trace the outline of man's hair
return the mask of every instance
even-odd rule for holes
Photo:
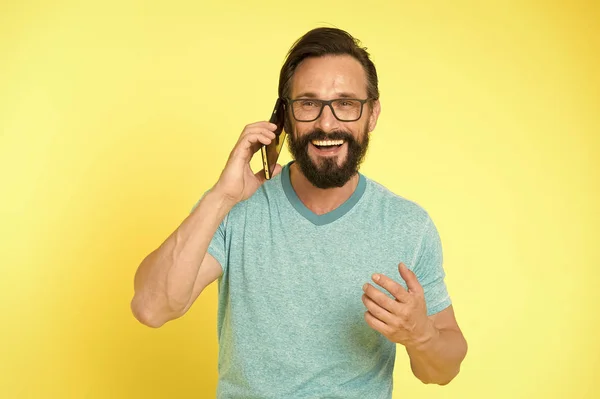
[[[291,82],[297,66],[305,59],[311,57],[320,57],[328,55],[349,55],[356,59],[363,67],[366,73],[367,81],[367,97],[374,99],[379,99],[378,80],[376,69],[373,63],[370,59],[366,47],[361,47],[360,41],[351,36],[348,32],[336,28],[320,27],[309,31],[296,41],[289,51],[285,62],[281,69],[279,83],[278,93],[280,98],[285,98],[290,96],[291,92]]]

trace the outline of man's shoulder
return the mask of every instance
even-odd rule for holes
[[[254,203],[262,203],[272,201],[273,199],[282,197],[284,193],[281,180],[281,172],[279,174],[261,184],[254,194],[246,201],[247,205],[250,205]]]
[[[366,177],[367,185],[371,194],[370,197],[370,206],[381,207],[394,213],[391,214],[401,214],[405,216],[409,216],[420,219],[427,219],[429,216],[427,211],[417,202],[392,191],[382,184],[370,178]]]
[[[282,198],[285,195],[281,186],[280,175],[279,174],[271,179],[266,181],[247,199],[236,204],[230,212],[234,215],[238,215],[243,214],[249,211],[255,211],[258,209],[269,209],[269,204],[270,204]]]

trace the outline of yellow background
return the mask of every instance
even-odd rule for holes
[[[144,328],[129,312],[134,273],[141,260],[176,228],[199,198],[215,181],[244,124],[268,118],[275,101],[279,69],[292,42],[311,28],[324,25],[344,28],[363,41],[371,53],[380,75],[382,113],[362,172],[427,209],[438,226],[443,242],[448,286],[470,349],[459,377],[446,387],[423,385],[411,375],[407,355],[400,346],[395,373],[394,398],[594,398],[600,395],[599,267],[600,139],[600,14],[597,2],[480,2],[300,1],[231,2],[110,0],[103,2],[61,1],[5,1],[0,4],[0,398],[213,398],[217,375],[216,286],[212,284],[186,316],[159,329]]]

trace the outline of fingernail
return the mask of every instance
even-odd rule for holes
[[[380,275],[378,274],[374,274],[373,276],[373,280],[377,282],[379,281],[380,277]]]
[[[365,283],[362,288],[364,292],[365,290],[366,292],[366,290],[368,286],[368,285],[369,284]]]

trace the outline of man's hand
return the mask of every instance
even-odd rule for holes
[[[250,166],[250,162],[253,155],[264,145],[268,145],[276,136],[274,132],[277,127],[275,124],[264,121],[247,125],[242,132],[237,143],[232,150],[227,161],[226,165],[212,191],[217,192],[231,203],[235,204],[249,198],[265,181],[264,169],[254,174]],[[282,169],[281,165],[277,164],[274,171],[273,176],[277,175]]]
[[[438,333],[427,315],[427,311],[423,288],[418,281],[415,274],[400,262],[399,269],[400,275],[407,284],[408,290],[385,275],[379,274],[373,275],[373,281],[388,291],[396,300],[391,298],[367,282],[363,287],[362,301],[368,310],[364,313],[367,324],[393,342],[401,344],[408,348],[418,348],[426,344]]]

